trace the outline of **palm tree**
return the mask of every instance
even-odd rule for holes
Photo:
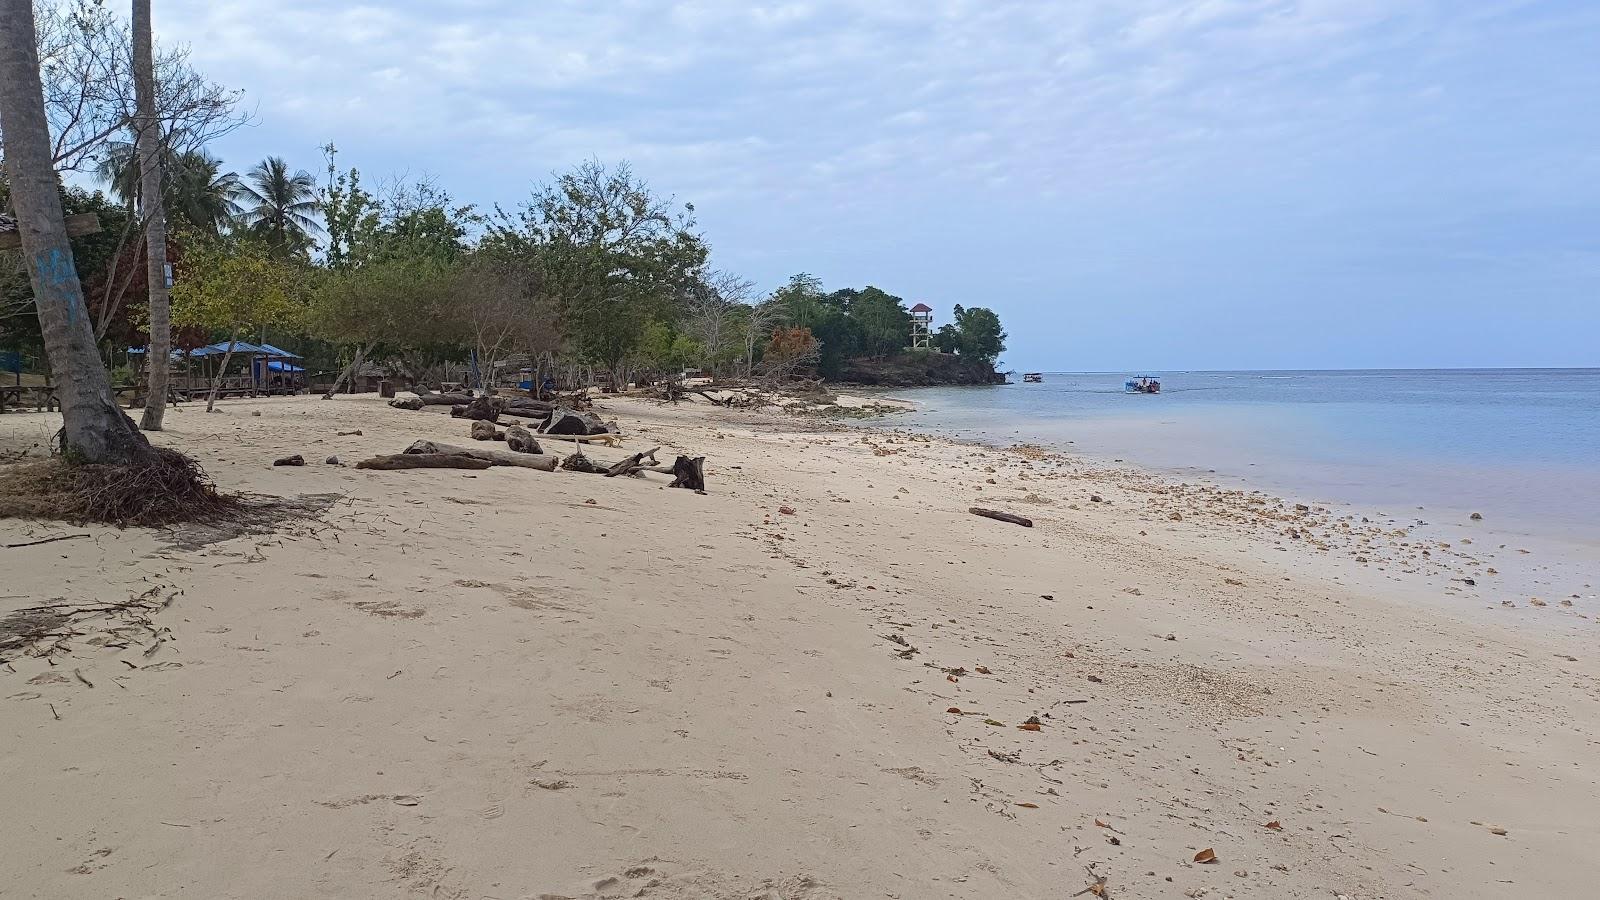
[[[240,206],[234,201],[241,188],[239,176],[233,172],[221,172],[221,162],[204,149],[180,153],[174,163],[167,191],[166,205],[168,210],[204,232],[216,234],[228,227],[240,213]]]
[[[321,228],[312,216],[317,210],[315,179],[303,169],[290,174],[284,159],[277,157],[268,157],[248,172],[237,195],[244,207],[238,220],[265,238],[274,253],[282,254],[306,248]]]
[[[19,240],[32,287],[48,361],[58,387],[63,419],[61,446],[67,459],[100,464],[152,463],[157,456],[148,441],[116,403],[97,348],[67,236],[44,105],[32,2],[28,0],[0,0],[0,128],[4,129],[7,173]]]
[[[182,220],[204,233],[217,234],[226,229],[240,213],[239,206],[234,199],[240,192],[240,179],[235,172],[220,172],[221,162],[204,149],[184,151],[174,156],[163,147],[165,205],[169,218]],[[133,209],[139,201],[141,176],[135,144],[120,141],[110,143],[95,167],[95,174],[123,204]]]

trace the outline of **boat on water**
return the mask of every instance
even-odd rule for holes
[[[1126,381],[1124,387],[1126,393],[1147,394],[1158,394],[1161,390],[1161,385],[1159,379],[1148,376],[1141,376]]]
[[[1043,380],[1042,373],[1024,373],[1023,378],[1023,383],[1042,383]]]

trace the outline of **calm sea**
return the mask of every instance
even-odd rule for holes
[[[1500,527],[1600,548],[1600,369],[1550,370],[1416,370],[1126,373],[1160,376],[1164,392],[1153,396],[1124,394],[1125,374],[1046,373],[1044,383],[972,388],[927,388],[894,392],[921,405],[896,424],[1001,445],[1022,441],[1060,447],[1103,462],[1122,461],[1189,479],[1257,487],[1292,497],[1438,521],[1479,511]]]

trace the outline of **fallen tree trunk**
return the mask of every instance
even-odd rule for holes
[[[1013,514],[971,506],[968,511],[972,514],[1029,528],[1034,527],[1031,519]]]
[[[559,461],[555,455],[539,455],[462,447],[430,441],[420,440],[413,443],[404,453],[412,455],[442,454],[469,457],[485,461],[498,466],[511,466],[535,469],[548,472],[555,469]]]
[[[564,459],[560,466],[562,470],[593,474],[603,474],[607,471],[606,467],[598,465],[579,450]]]
[[[519,405],[507,406],[500,411],[500,415],[511,416],[542,421],[547,421],[551,415],[550,410],[541,410],[537,408]]]
[[[347,381],[360,366],[364,358],[368,345],[362,344],[357,346],[356,352],[351,362],[342,370],[334,383],[321,399],[327,400],[332,399],[339,390],[345,385]]]
[[[609,467],[605,472],[605,477],[615,477],[619,475],[635,475],[656,465],[657,461],[654,454],[661,448],[655,447],[648,451],[635,454]]]
[[[417,388],[412,390],[422,401],[424,405],[463,405],[471,402],[474,398],[472,394],[466,392],[436,393],[423,388]]]
[[[355,468],[388,471],[428,468],[448,468],[474,470],[483,470],[491,467],[495,464],[489,461],[455,454],[429,453],[404,453],[378,456],[359,462]]]

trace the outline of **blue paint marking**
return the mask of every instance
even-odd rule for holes
[[[54,248],[47,251],[41,251],[35,258],[35,264],[41,281],[51,287],[59,289],[77,280],[73,258]],[[69,323],[76,323],[81,303],[74,294],[69,294],[66,311]]]

